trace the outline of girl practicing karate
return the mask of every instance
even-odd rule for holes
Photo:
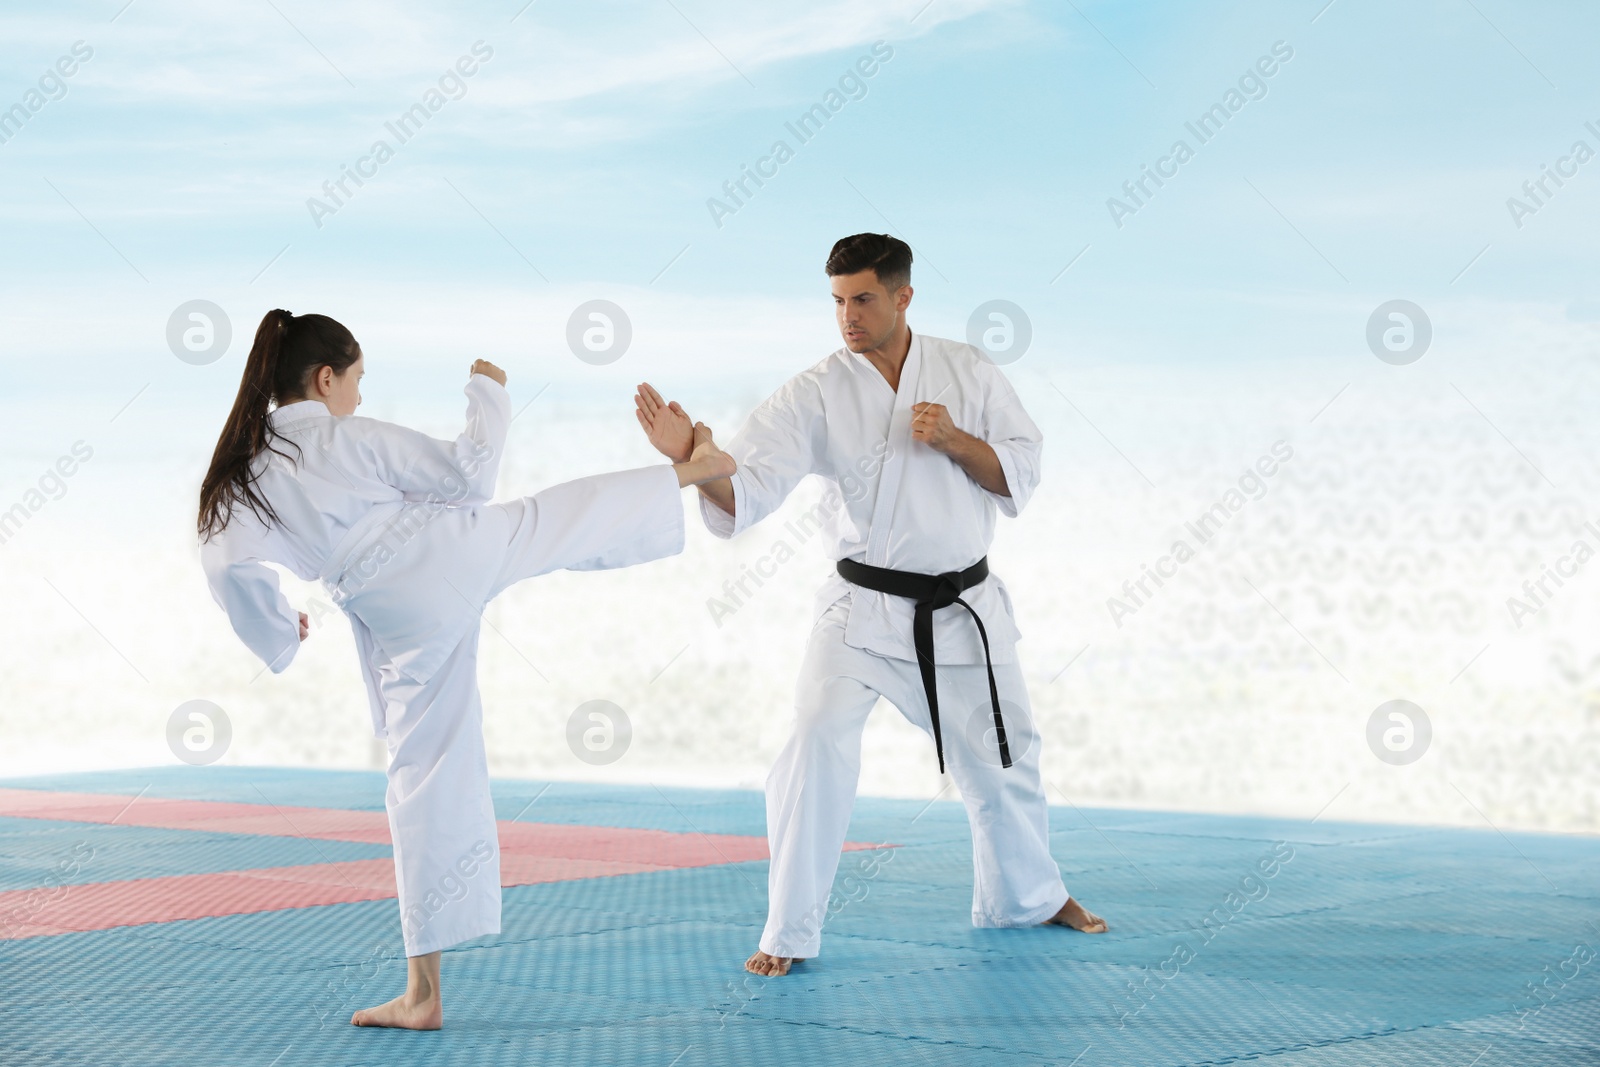
[[[307,616],[290,607],[268,562],[323,584],[351,621],[376,731],[390,751],[386,796],[408,973],[404,995],[352,1016],[353,1025],[437,1029],[442,1023],[439,977],[441,949],[500,930],[500,855],[490,792],[476,672],[479,619],[487,601],[515,582],[549,571],[618,568],[677,554],[685,542],[680,488],[732,475],[735,465],[704,429],[689,461],[581,478],[510,502],[489,504],[511,417],[504,372],[484,359],[473,363],[467,386],[466,429],[451,443],[404,427],[356,416],[364,356],[351,331],[327,316],[272,310],[259,325],[239,390],[201,488],[198,522],[201,560],[211,591],[242,641],[276,674],[287,668],[308,632]]]

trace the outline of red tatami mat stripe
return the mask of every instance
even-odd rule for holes
[[[0,788],[0,816],[107,824],[151,828],[306,838],[390,845],[389,826],[385,812],[44,791]],[[581,825],[502,821],[497,824],[503,851],[582,859],[609,860],[675,867],[769,859],[765,837]],[[846,851],[880,847],[871,843],[845,844]]]
[[[0,941],[119,927],[384,899],[396,897],[392,859],[377,858],[306,865],[161,877],[0,892]],[[502,886],[513,886],[768,859],[765,837],[562,824],[500,822],[498,828],[502,857]],[[389,844],[387,816],[380,812],[0,789],[0,816],[183,830],[298,837]],[[864,843],[846,843],[846,851],[881,847]]]
[[[172,799],[141,796],[72,793],[0,788],[0,816],[109,824],[153,828],[312,838],[316,839],[388,844],[390,840],[385,812]]]
[[[36,890],[19,890],[0,893],[0,938],[14,940],[50,932],[63,933],[341,903],[377,900],[395,896],[392,860],[381,858],[334,864],[176,876],[63,886],[45,895]],[[342,871],[349,879],[325,877],[331,871]],[[18,930],[8,928],[17,921],[23,924]]]
[[[63,886],[44,893],[38,890],[19,890],[0,893],[0,940],[12,940],[117,927],[257,913],[334,904],[393,899],[396,893],[392,860],[381,858],[343,862]],[[505,854],[502,859],[502,886],[513,886],[661,870],[652,864]]]

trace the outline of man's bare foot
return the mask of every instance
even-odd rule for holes
[[[1108,929],[1108,924],[1103,919],[1082,907],[1075,899],[1069,898],[1055,916],[1045,922],[1049,924],[1063,925],[1084,933],[1105,933]]]
[[[746,961],[745,969],[751,973],[765,976],[776,977],[787,975],[793,963],[804,962],[803,958],[776,957],[759,950]]]
[[[351,1018],[351,1025],[369,1027],[387,1027],[420,1030],[439,1030],[442,1025],[442,1004],[437,996],[414,1002],[403,995],[384,1004],[368,1009],[356,1011]]]
[[[351,1019],[352,1026],[385,1027],[419,1030],[439,1030],[442,1025],[442,1005],[439,988],[441,953],[437,950],[429,954],[407,958],[407,988],[403,995],[379,1006],[354,1012]]]

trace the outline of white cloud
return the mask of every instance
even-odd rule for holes
[[[101,50],[89,79],[115,89],[119,103],[193,102],[324,108],[408,98],[480,39],[496,50],[491,69],[514,68],[502,98],[506,106],[567,102],[626,91],[694,90],[741,80],[734,66],[751,78],[779,63],[871,43],[875,39],[904,40],[986,11],[1015,6],[1018,0],[905,0],[869,6],[840,1],[803,10],[786,4],[680,3],[681,16],[671,5],[588,4],[579,21],[564,22],[561,13],[532,7],[515,22],[429,7],[404,8],[372,2],[323,7],[277,0],[278,12],[264,2],[225,8],[196,4],[182,10],[143,2],[113,23],[9,14],[0,17],[0,35],[12,43],[12,51],[35,55],[41,68],[80,36]]]

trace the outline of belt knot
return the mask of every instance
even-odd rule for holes
[[[936,576],[931,598],[932,607],[936,610],[953,604],[964,590],[961,572],[951,571]]]

